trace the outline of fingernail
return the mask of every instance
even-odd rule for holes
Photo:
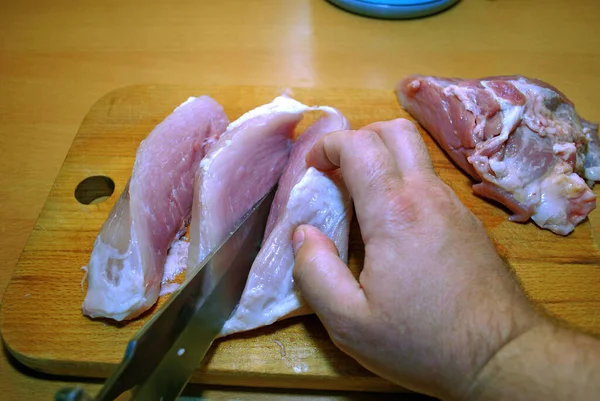
[[[305,236],[304,231],[303,229],[299,228],[297,228],[294,232],[292,240],[294,253],[295,255],[299,250],[300,248],[303,244]]]

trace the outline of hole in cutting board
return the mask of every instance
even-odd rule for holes
[[[106,176],[91,176],[81,181],[77,186],[74,194],[77,201],[85,205],[93,204],[97,204],[105,201],[113,194],[115,187],[114,181],[110,178]]]

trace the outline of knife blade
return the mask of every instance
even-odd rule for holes
[[[263,237],[268,215],[275,191],[274,186],[238,223],[228,237],[204,259],[193,276],[187,278],[182,285],[169,299],[157,314],[151,318],[139,332],[129,341],[122,361],[95,398],[96,401],[130,400],[146,400],[169,401],[177,398],[206,354],[218,334],[240,300],[250,268],[259,250]],[[55,396],[55,400],[82,400],[91,399],[80,389],[61,389]]]

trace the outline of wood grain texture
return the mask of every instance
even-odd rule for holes
[[[600,121],[600,26],[597,22],[600,6],[597,0],[566,1],[562,0],[464,0],[455,7],[434,17],[411,21],[382,21],[355,16],[338,9],[323,0],[244,0],[196,1],[139,0],[94,2],[25,0],[0,3],[0,184],[0,294],[5,289],[83,117],[98,98],[114,88],[141,83],[158,83],[183,85],[224,84],[373,88],[389,90],[401,76],[416,73],[470,77],[517,73],[542,78],[562,89],[575,103],[580,114],[591,120]],[[51,399],[53,391],[67,379],[39,375],[0,354],[0,393],[6,399],[32,400]],[[206,399],[277,399],[295,397],[292,392],[274,393],[211,390],[197,393]],[[573,311],[592,326],[597,320],[585,307]],[[600,213],[596,210],[589,216],[596,233],[600,230]],[[353,395],[328,393],[322,397],[317,398],[352,399]],[[563,313],[560,302],[555,304],[556,313]],[[90,390],[100,385],[89,383]],[[70,383],[83,382],[76,377]]]
[[[221,103],[232,120],[251,108],[268,102],[288,88],[278,87],[227,86],[156,86],[128,87],[113,91],[100,99],[85,117],[18,264],[3,301],[1,313],[1,330],[6,346],[19,361],[35,369],[52,374],[94,377],[106,377],[121,359],[127,342],[164,300],[143,318],[127,323],[116,324],[101,320],[94,321],[82,316],[80,306],[84,296],[81,267],[87,264],[95,237],[130,175],[138,145],[153,127],[189,96],[208,94]],[[504,258],[509,261],[531,298],[568,323],[594,333],[600,333],[600,322],[597,318],[600,305],[600,270],[597,266],[600,258],[588,220],[567,237],[557,236],[532,224],[509,223],[505,210],[472,195],[470,181],[450,161],[426,133],[422,132],[438,174],[483,222]],[[398,387],[372,374],[335,348],[321,324],[313,315],[280,322],[272,326],[217,341],[192,379],[194,383],[245,386],[374,391],[399,391]],[[409,116],[400,108],[392,90],[295,88],[291,91],[297,99],[307,104],[329,105],[341,109],[355,129],[376,121]],[[75,200],[74,191],[79,182],[93,175],[107,175],[115,181],[116,191],[109,200],[98,205],[82,205]],[[354,271],[360,271],[364,254],[358,226],[354,225],[351,234],[349,264]]]

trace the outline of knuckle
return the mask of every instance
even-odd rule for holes
[[[411,180],[402,180],[394,191],[390,191],[386,193],[386,200],[388,205],[390,205],[389,211],[390,215],[386,216],[396,223],[404,226],[408,224],[417,224],[421,222],[428,208],[429,199],[427,199],[429,191],[429,186],[424,186],[422,182],[414,182]]]
[[[359,151],[364,154],[369,154],[373,150],[378,148],[379,143],[381,143],[381,139],[377,133],[371,130],[367,129],[359,129],[361,130],[354,131],[353,134],[347,137],[348,142],[351,148]]]
[[[415,124],[407,119],[403,118],[399,118],[390,122],[399,130],[405,131],[410,130],[408,131],[418,132],[418,131]]]
[[[370,144],[379,141],[379,137],[374,131],[366,129],[361,129],[354,132],[354,135],[351,136],[352,139],[360,144]]]
[[[471,232],[478,232],[483,229],[483,224],[461,201],[453,190],[438,178],[436,182],[429,186],[429,194],[426,200],[427,206],[431,216],[435,216],[435,219],[429,218],[429,223],[438,226],[451,226],[460,230]]]
[[[415,193],[404,190],[391,195],[390,203],[390,220],[396,224],[393,225],[403,227],[417,225],[423,222],[425,216],[425,212],[421,198],[419,196],[415,196]]]
[[[390,228],[395,233],[400,229],[436,225],[446,218],[454,221],[457,217],[461,218],[470,213],[462,204],[451,189],[441,182],[438,178],[427,180],[418,180],[408,179],[394,185],[383,183],[379,185],[385,186],[389,185],[389,190],[382,192],[388,209],[382,212],[382,218],[390,223]]]

